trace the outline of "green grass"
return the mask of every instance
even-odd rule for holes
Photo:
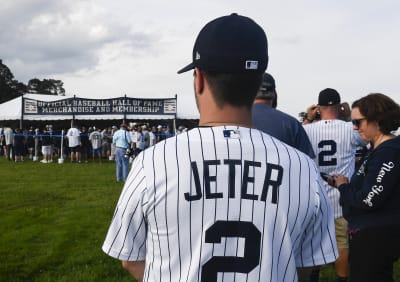
[[[102,252],[101,247],[117,201],[123,185],[115,182],[115,164],[111,162],[81,164],[65,162],[64,164],[44,164],[27,160],[22,163],[10,162],[1,157],[0,162],[0,281],[132,281],[131,277],[121,266],[119,261],[109,257]],[[324,282],[335,281],[335,275],[333,265],[328,265],[322,269],[320,280]],[[400,281],[400,262],[396,267],[396,281]]]
[[[112,162],[81,164],[67,162],[63,164],[43,164],[39,162],[26,161],[22,163],[9,162],[1,158],[0,163],[0,219],[1,225],[0,242],[0,281],[132,281],[131,277],[121,266],[120,262],[107,256],[100,250],[119,195],[123,185],[115,182],[115,164]]]

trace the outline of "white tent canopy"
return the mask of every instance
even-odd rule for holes
[[[52,114],[46,115],[47,114],[39,115],[30,115],[26,114],[22,117],[23,98],[48,102],[52,102],[69,98],[74,98],[74,96],[60,96],[36,94],[26,94],[22,97],[18,97],[2,104],[0,104],[0,120],[66,120],[70,119],[87,120],[101,120],[124,119],[124,118],[137,120],[144,119],[148,120],[149,119],[198,119],[199,115],[192,97],[184,95],[177,97],[177,115],[158,115],[120,114],[77,115],[56,115]],[[88,99],[89,98],[75,96],[78,98]],[[166,97],[173,99],[176,97]],[[128,97],[132,99],[137,97]],[[158,99],[156,96],[154,99]]]

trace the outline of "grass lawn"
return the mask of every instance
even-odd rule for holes
[[[105,161],[101,164],[95,163],[84,163],[44,164],[27,160],[21,163],[10,162],[0,157],[0,220],[1,224],[0,243],[0,281],[132,281],[131,277],[121,266],[120,262],[107,256],[102,252],[101,247],[123,184],[115,182],[115,166],[113,162]],[[330,265],[323,268],[320,281],[335,281],[334,268]],[[396,270],[396,281],[400,281],[400,265],[398,262]]]
[[[120,262],[107,256],[102,252],[101,247],[119,195],[123,185],[115,181],[115,166],[114,162],[72,164],[67,162],[61,165],[56,163],[44,164],[27,160],[22,163],[9,162],[2,157],[0,161],[0,219],[2,232],[0,234],[0,281],[132,281],[131,276],[121,267]]]

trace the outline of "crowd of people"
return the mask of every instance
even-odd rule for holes
[[[380,93],[369,94],[350,104],[341,101],[340,93],[332,88],[323,89],[318,96],[318,102],[308,108],[300,122],[277,109],[277,94],[273,77],[265,72],[268,62],[268,47],[265,32],[252,19],[234,14],[212,20],[202,28],[194,43],[192,62],[177,73],[193,70],[193,82],[196,101],[200,114],[199,127],[175,138],[171,138],[137,156],[125,183],[103,246],[103,252],[122,261],[122,266],[139,281],[319,281],[319,267],[334,262],[338,281],[366,282],[393,281],[393,264],[400,256],[400,136],[396,136],[400,125],[400,107],[392,98]]]
[[[268,63],[268,45],[264,30],[250,18],[232,14],[208,22],[199,33],[194,45],[192,62],[177,73],[182,73],[193,70],[193,81],[196,103],[200,113],[199,126],[173,138],[169,130],[147,125],[131,126],[125,123],[107,129],[71,127],[65,135],[72,163],[86,161],[89,157],[116,160],[116,180],[125,183],[102,248],[105,253],[122,261],[122,265],[139,281],[318,281],[320,266],[334,262],[338,281],[366,282],[393,281],[393,263],[400,258],[400,140],[400,108],[398,103],[384,94],[372,93],[358,99],[350,105],[343,101],[338,91],[332,88],[321,89],[316,103],[309,107],[300,121],[277,109],[276,80],[266,71]],[[43,163],[51,162],[60,140],[55,142],[49,129],[28,133],[2,128],[4,153],[9,160],[12,149],[14,161],[20,161],[25,151],[32,157],[38,151],[37,144],[42,144]],[[134,161],[129,169],[129,158]]]
[[[101,162],[104,160],[114,161],[116,148],[113,144],[113,134],[118,130],[115,125],[101,129],[94,126],[89,127],[74,125],[69,129],[64,131],[55,128],[51,125],[47,125],[41,129],[31,126],[27,129],[15,128],[11,128],[8,124],[4,124],[0,129],[0,156],[2,156],[10,161],[21,162],[25,160],[39,161],[42,163],[52,163],[56,158],[68,159],[72,162],[88,162],[89,160]],[[150,126],[146,124],[131,123],[127,128],[132,140],[131,147],[135,153],[134,156],[142,150],[150,146],[175,134],[167,125],[158,125]],[[187,129],[181,125],[175,133],[179,133]]]

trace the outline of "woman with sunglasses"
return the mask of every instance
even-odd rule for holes
[[[400,106],[390,98],[382,94],[369,94],[353,103],[351,116],[354,127],[365,141],[370,142],[371,149],[365,157],[360,168],[352,177],[350,181],[342,175],[334,175],[334,186],[340,190],[340,200],[345,218],[348,220],[350,276],[352,282],[363,281],[393,281],[393,264],[400,256],[400,137],[392,134],[400,125]]]

